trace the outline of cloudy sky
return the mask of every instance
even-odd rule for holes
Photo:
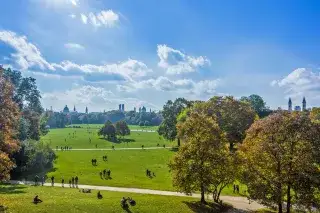
[[[238,1],[202,0],[197,1],[187,0],[58,0],[12,0],[1,2],[0,25],[0,63],[5,67],[11,67],[22,71],[24,75],[36,78],[43,97],[42,101],[45,108],[52,106],[55,110],[61,110],[66,104],[72,108],[74,104],[80,112],[88,105],[89,111],[99,111],[116,109],[119,103],[124,103],[127,109],[144,105],[148,108],[161,109],[166,100],[181,97],[205,100],[215,95],[232,95],[236,97],[258,94],[262,96],[271,108],[286,107],[288,97],[292,97],[294,105],[301,105],[302,96],[306,96],[308,106],[320,106],[320,30],[319,26],[320,14],[320,5],[318,1],[280,0],[263,0],[259,1],[245,0]]]

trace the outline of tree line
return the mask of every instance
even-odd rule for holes
[[[173,102],[169,101],[164,105],[163,112],[164,119],[158,130],[159,134],[170,140],[182,141],[178,151],[169,164],[173,179],[173,184],[180,192],[190,193],[197,191],[201,191],[201,202],[206,203],[205,194],[211,194],[216,202],[220,201],[220,193],[227,185],[232,184],[236,181],[240,181],[247,186],[246,196],[270,207],[277,208],[279,213],[286,209],[287,213],[291,211],[292,205],[303,210],[309,210],[313,207],[319,208],[320,198],[320,134],[319,109],[315,107],[312,111],[292,112],[281,110],[271,111],[265,104],[261,97],[254,95],[238,100],[230,96],[224,97],[214,97],[207,101],[188,101],[182,98],[177,99]]]
[[[41,136],[47,134],[48,130],[46,128],[47,117],[43,115],[44,110],[43,109],[40,101],[41,97],[40,92],[37,88],[35,79],[30,77],[22,77],[21,72],[19,71],[8,69],[4,69],[0,66],[0,152],[0,180],[4,180],[9,178],[11,173],[11,177],[18,177],[29,172],[40,171],[52,167],[52,163],[55,156],[54,152],[50,149],[48,144],[34,141],[39,141]]]
[[[67,114],[62,112],[53,112],[47,111],[46,113],[48,120],[46,124],[50,126],[50,128],[63,128],[67,125],[76,124],[103,124],[108,120],[114,123],[119,122],[117,121],[125,120],[127,124],[131,125],[150,126],[158,126],[162,121],[162,116],[160,112],[156,113],[157,112],[139,112],[131,111],[125,112],[117,110],[111,110],[113,111],[101,112],[92,112],[87,114],[85,113],[76,113],[72,112]]]

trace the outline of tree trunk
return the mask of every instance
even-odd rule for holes
[[[201,202],[202,204],[206,204],[205,197],[205,193],[203,185],[201,187]]]
[[[178,145],[180,148],[180,139],[178,137]]]
[[[291,189],[291,183],[288,184],[287,193],[287,213],[290,213],[291,203],[291,193],[290,195]]]
[[[278,213],[282,213],[283,212],[282,209],[282,202],[278,202]]]

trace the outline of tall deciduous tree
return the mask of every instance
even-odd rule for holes
[[[242,142],[245,136],[245,131],[249,128],[256,118],[256,114],[252,108],[250,107],[249,103],[244,102],[237,100],[231,96],[222,97],[218,96],[215,96],[208,101],[204,104],[196,104],[197,108],[196,110],[201,111],[209,116],[212,116],[216,118],[219,126],[226,135],[226,137],[230,145],[230,150],[233,150],[235,144]]]
[[[106,135],[108,140],[113,139],[115,139],[116,133],[116,129],[112,123],[112,122],[108,120],[104,125],[98,132],[98,135],[103,135],[105,137]]]
[[[239,100],[244,101],[250,103],[251,106],[259,116],[261,118],[268,116],[272,111],[267,107],[265,102],[261,96],[254,94],[253,94],[248,97],[241,97],[241,99]]]
[[[178,136],[183,142],[179,150],[172,160],[169,165],[173,174],[173,185],[177,187],[181,191],[187,193],[191,193],[194,191],[201,191],[201,202],[205,204],[205,193],[208,192],[213,177],[212,172],[215,167],[221,163],[221,158],[225,146],[223,134],[214,118],[207,116],[202,113],[192,112],[185,122],[181,123],[177,126],[178,130]]]
[[[290,212],[292,200],[292,195],[296,203],[309,207],[313,203],[317,203],[315,194],[319,186],[319,177],[320,173],[317,160],[317,151],[320,147],[320,125],[312,122],[307,114],[298,112],[289,113],[289,112],[280,111],[271,115],[264,119],[256,121],[247,132],[247,135],[241,148],[240,154],[243,155],[245,172],[244,180],[248,187],[248,191],[251,197],[258,200],[263,203],[271,205],[277,204],[279,213],[283,211],[282,205],[285,200],[287,203],[287,212]]]
[[[13,168],[14,164],[9,156],[15,152],[18,151],[19,147],[18,141],[16,140],[18,127],[19,117],[19,109],[16,103],[12,100],[14,87],[13,87],[9,80],[5,78],[3,72],[3,70],[0,66],[0,180],[5,180],[9,178],[9,171]]]
[[[177,117],[181,112],[184,109],[191,106],[190,102],[183,98],[178,98],[173,102],[170,100],[165,104],[162,111],[163,119],[163,120],[159,127],[158,131],[159,135],[162,135],[165,139],[170,140],[172,141],[176,139],[177,133],[176,125],[177,123]],[[180,145],[180,140],[178,137],[178,145]]]
[[[118,121],[115,125],[116,130],[116,134],[123,137],[127,135],[130,135],[130,130],[126,122],[124,121]]]

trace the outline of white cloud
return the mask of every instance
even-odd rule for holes
[[[75,6],[77,6],[79,2],[79,0],[70,0],[71,3]]]
[[[36,68],[41,70],[45,72],[51,71],[52,73],[64,75],[77,75],[90,74],[87,79],[90,77],[91,80],[97,80],[96,77],[99,80],[106,78],[109,74],[113,80],[117,80],[122,79],[130,81],[141,77],[146,75],[150,72],[153,72],[147,66],[147,65],[142,62],[135,60],[129,58],[128,60],[112,64],[99,65],[89,64],[77,64],[73,62],[67,60],[59,63],[51,63],[47,62],[45,58],[41,54],[40,50],[33,44],[27,41],[27,38],[24,36],[17,36],[14,32],[6,31],[0,31],[0,40],[6,43],[16,50],[16,53],[12,54],[12,56],[15,61],[20,69],[24,70]],[[81,49],[82,45],[70,43],[65,45],[68,48],[76,48]]]
[[[103,109],[117,109],[118,104],[123,103],[125,104],[126,109],[133,109],[134,106],[137,107],[144,105],[148,107],[152,107],[154,109],[159,109],[159,107],[149,102],[145,101],[135,98],[122,98],[116,95],[112,92],[102,87],[97,87],[89,85],[84,85],[82,86],[78,85],[74,85],[71,89],[61,92],[42,93],[42,100],[45,104],[45,107],[49,108],[51,105],[56,110],[62,110],[63,106],[67,105],[71,107],[76,104],[77,109],[85,109],[85,106],[88,106],[90,111],[95,110],[99,111]]]
[[[93,13],[92,12],[87,15],[83,14],[81,14],[81,19],[84,24],[90,23],[91,24],[96,27],[100,27],[102,26],[111,28],[112,27],[116,26],[116,25],[119,21],[119,15],[111,10],[104,10],[95,14]]]
[[[24,36],[19,36],[15,33],[10,31],[0,31],[0,41],[2,41],[10,46],[16,50],[16,53],[10,55],[15,59],[16,63],[20,66],[20,68],[24,70],[30,68],[28,67],[37,66],[41,68],[41,69],[45,69],[54,70],[53,66],[44,59],[39,50],[35,45],[29,42],[27,42],[27,38]]]
[[[82,14],[80,14],[82,22],[85,24],[87,24],[88,20],[88,17],[86,15]]]
[[[85,49],[84,46],[81,45],[76,43],[66,43],[64,46],[69,49],[76,49],[81,50]]]
[[[196,82],[190,79],[186,79],[172,80],[166,77],[161,76],[155,79],[150,79],[137,82],[134,82],[130,85],[118,85],[117,87],[118,91],[123,91],[130,92],[135,91],[139,89],[148,89],[153,88],[160,91],[167,91],[178,92],[188,94],[193,94],[201,96],[211,96],[217,93],[215,90],[219,84],[220,79],[212,80],[207,80]]]
[[[320,72],[314,72],[310,69],[304,68],[298,68],[290,73],[289,75],[280,80],[275,80],[271,82],[272,87],[273,86],[277,86],[281,88],[284,88],[287,95],[287,97],[293,97],[293,98],[297,97],[301,98],[303,96],[307,96],[311,98],[318,97],[320,96]]]
[[[77,6],[79,4],[79,0],[29,0],[32,2],[39,3],[43,4],[48,7],[52,7],[59,8],[69,6]]]
[[[77,18],[76,17],[76,15],[74,14],[70,14],[69,17],[73,19]]]
[[[165,45],[158,45],[157,48],[157,53],[160,60],[158,64],[158,66],[167,70],[167,74],[177,74],[195,72],[197,69],[206,65],[210,65],[210,62],[206,57],[202,56],[197,57],[189,56],[185,54],[178,50],[172,48]]]

